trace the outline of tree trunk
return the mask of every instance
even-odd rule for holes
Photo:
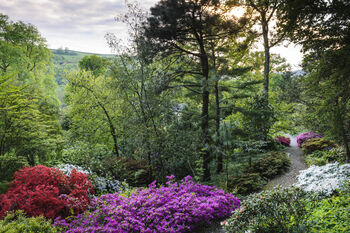
[[[220,147],[220,109],[219,93],[218,80],[215,83],[215,92],[216,110],[216,125],[217,141],[216,146],[219,147]],[[222,151],[219,151],[217,161],[217,174],[218,174],[222,171],[223,167],[223,156],[221,152]]]
[[[347,162],[350,163],[350,151],[348,141],[348,139],[344,125],[344,121],[342,115],[342,111],[340,109],[340,105],[339,100],[338,98],[336,105],[338,109],[337,113],[338,117],[337,118],[339,122],[340,131],[343,142],[346,152]],[[345,104],[344,108],[346,106]]]
[[[344,128],[342,124],[342,136],[344,145],[346,152],[347,162],[350,163],[350,151],[348,142],[348,138],[347,136]]]
[[[209,168],[210,156],[209,148],[210,140],[208,128],[209,124],[209,117],[208,113],[209,103],[209,92],[206,87],[203,91],[202,99],[203,103],[202,108],[202,120],[201,125],[203,136],[204,151],[202,152],[203,166],[204,172],[203,177],[203,181],[207,181],[210,180],[210,172]],[[206,77],[206,82],[207,84],[208,80]]]
[[[269,83],[270,63],[270,50],[268,34],[269,32],[267,19],[266,21],[266,12],[263,11],[261,14],[261,19],[263,36],[264,46],[264,85],[263,89],[264,99],[264,110],[268,110],[269,100]],[[267,142],[267,135],[268,129],[264,128],[263,133],[263,140]]]
[[[107,110],[105,108],[100,102],[98,102],[100,106],[103,110],[107,118],[111,134],[112,138],[113,138],[114,148],[114,154],[117,156],[119,156],[119,152],[117,142],[117,138],[116,131],[111,118],[110,117]]]
[[[266,100],[268,104],[269,90],[269,82],[270,62],[270,50],[268,34],[269,32],[268,23],[266,20],[266,16],[264,11],[261,15],[262,23],[262,27],[264,46],[264,92],[266,99]]]
[[[209,124],[209,92],[208,88],[209,76],[209,66],[208,57],[206,53],[205,54],[204,46],[201,46],[201,63],[204,79],[203,89],[202,100],[202,104],[201,125],[203,137],[203,143],[204,151],[202,151],[203,168],[204,172],[202,180],[206,181],[210,180],[210,176],[211,176],[209,168],[210,158],[209,143],[210,145]]]

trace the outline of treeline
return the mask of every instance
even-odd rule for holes
[[[117,19],[129,26],[131,45],[125,48],[114,34],[106,35],[108,43],[118,54],[112,60],[92,55],[84,58],[79,64],[79,70],[69,73],[65,81],[65,108],[59,113],[59,103],[55,95],[50,54],[43,39],[32,25],[10,21],[3,14],[1,24],[1,89],[0,156],[22,157],[30,164],[63,162],[91,168],[101,174],[108,174],[117,179],[127,178],[136,184],[146,183],[154,179],[164,181],[166,175],[173,174],[180,178],[189,174],[204,181],[213,180],[218,174],[223,175],[235,170],[235,164],[244,163],[251,164],[254,156],[276,148],[272,137],[281,131],[295,133],[305,128],[322,133],[344,145],[350,160],[348,145],[350,81],[349,76],[349,4],[345,1],[330,2],[321,0],[297,2],[285,0],[255,1],[215,1],[209,0],[187,1],[162,0],[151,8],[149,16],[132,4],[128,4],[129,13]],[[302,76],[291,73],[288,65],[279,55],[271,54],[269,49],[284,41],[291,41],[302,45],[305,53]],[[253,46],[263,43],[264,52],[254,52]],[[241,18],[235,15],[236,9],[245,10]]]

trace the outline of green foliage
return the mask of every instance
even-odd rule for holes
[[[271,178],[285,171],[290,165],[290,160],[286,153],[284,152],[280,152],[274,151],[263,155],[258,161],[252,163],[251,167],[247,169],[249,170],[248,171],[254,172],[258,172],[262,177],[267,178]]]
[[[51,225],[51,220],[46,220],[43,216],[37,217],[33,217],[27,218],[23,212],[24,211],[18,211],[10,213],[2,220],[0,220],[0,233],[34,233],[38,232],[43,233],[56,233],[60,231],[60,229]]]
[[[240,194],[247,194],[261,190],[266,183],[266,181],[285,171],[290,165],[290,160],[287,155],[283,152],[269,152],[261,155],[249,164],[245,166],[241,172],[234,176],[230,176],[228,186],[229,190],[234,190]]]
[[[303,151],[307,154],[310,154],[315,151],[319,150],[325,150],[325,149],[329,150],[333,148],[337,147],[337,146],[334,141],[322,138],[312,138],[303,143],[302,146]]]
[[[328,163],[334,162],[345,163],[346,161],[346,154],[343,147],[336,147],[329,150],[315,151],[310,154],[306,155],[306,161],[309,167],[310,166],[314,165],[321,166],[322,166]]]
[[[28,162],[26,158],[22,156],[16,156],[15,151],[10,151],[12,152],[5,153],[4,155],[0,155],[0,171],[1,169],[0,178],[0,182],[3,181],[11,181],[15,172],[22,168],[24,166],[28,166]]]
[[[92,72],[94,76],[104,75],[108,66],[108,60],[105,58],[95,55],[89,55],[91,56],[86,56],[81,60],[79,62],[79,68],[83,70],[90,71]]]
[[[312,224],[312,228],[310,232],[331,233],[346,232],[350,232],[350,221],[349,223],[350,215],[349,209],[350,207],[350,189],[346,190],[338,195],[334,196],[321,200],[317,202],[316,206],[311,205],[309,210],[310,214],[309,220]]]
[[[56,95],[56,85],[53,78],[52,72],[51,53],[37,29],[32,25],[21,22],[11,22],[7,16],[0,14],[0,61],[1,65],[0,72],[0,155],[14,150],[17,156],[22,156],[26,157],[29,164],[33,165],[38,162],[42,163],[55,157],[59,156],[62,141],[59,120],[59,102]]]
[[[149,181],[149,168],[146,160],[137,160],[125,158],[122,157],[115,160],[115,178],[119,180],[126,180],[126,182],[130,185],[135,187],[144,186],[148,185],[151,181],[150,179]]]
[[[241,208],[234,211],[233,216],[224,223],[226,232],[242,232],[269,233],[274,232],[274,233],[297,232],[309,232],[310,227],[311,227],[307,220],[309,216],[308,213],[308,205],[309,199],[307,199],[308,195],[300,189],[296,188],[283,189],[279,188],[275,188],[274,190],[262,192],[248,196],[241,204]]]

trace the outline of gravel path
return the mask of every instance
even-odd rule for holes
[[[276,186],[279,185],[282,187],[287,187],[292,185],[297,182],[297,176],[299,175],[299,171],[302,170],[307,169],[307,166],[304,159],[302,150],[297,146],[296,139],[295,137],[288,135],[291,139],[291,145],[290,147],[286,149],[286,151],[289,155],[291,160],[291,164],[290,167],[287,172],[271,180],[265,187],[265,189],[271,189]]]

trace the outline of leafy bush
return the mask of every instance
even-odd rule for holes
[[[261,190],[266,183],[267,180],[277,175],[282,173],[288,168],[290,164],[290,160],[285,152],[271,152],[264,154],[256,161],[252,162],[250,166],[245,168],[242,173],[235,176],[229,176],[228,188],[235,191],[240,194],[247,194]]]
[[[15,173],[14,180],[10,185],[8,192],[2,196],[2,201],[0,204],[0,218],[4,216],[7,210],[8,211],[20,209],[30,216],[36,216],[43,215],[48,218],[54,218],[60,216],[67,216],[73,213],[80,213],[86,210],[90,202],[89,193],[93,193],[93,187],[85,174],[77,172],[74,169],[71,173],[69,178],[60,171],[58,169],[46,167],[42,165],[39,165],[34,167],[25,167],[18,172]]]
[[[15,172],[22,168],[24,166],[28,166],[28,163],[26,158],[21,156],[16,156],[14,151],[11,152],[3,154],[5,155],[0,156],[0,172],[1,170],[0,177],[0,181],[10,181],[12,178]]]
[[[337,147],[337,146],[334,141],[329,140],[321,138],[312,138],[303,143],[302,146],[303,151],[307,154],[310,154],[315,151],[321,150],[325,150],[325,149],[329,150],[333,148]]]
[[[308,155],[306,155],[306,161],[309,167],[310,166],[314,165],[321,166],[322,166],[332,162],[337,162],[342,163],[342,164],[346,162],[346,154],[343,147],[336,147],[329,150],[315,151],[312,153]]]
[[[252,166],[247,170],[253,172],[257,172],[264,178],[271,178],[285,171],[290,165],[290,160],[286,153],[284,152],[280,152],[276,151],[274,152],[270,152],[266,154],[257,161],[252,163]]]
[[[54,233],[59,232],[60,229],[56,227],[51,225],[51,220],[47,220],[42,216],[37,217],[35,218],[33,217],[27,218],[23,212],[24,211],[17,211],[13,213],[9,213],[3,220],[0,220],[0,233],[32,233],[36,232],[45,233]]]
[[[312,166],[305,170],[301,171],[298,177],[298,181],[295,185],[298,187],[300,187],[306,191],[314,191],[322,195],[329,196],[334,193],[334,191],[338,189],[342,190],[346,181],[350,179],[350,164],[339,165],[339,163],[332,164],[328,164],[324,166]]]
[[[116,161],[115,176],[115,178],[121,180],[126,180],[126,182],[132,186],[138,187],[148,185],[146,184],[150,183],[149,178],[149,169],[146,161],[144,160],[138,159],[138,160],[122,157]]]
[[[238,208],[240,201],[231,194],[225,194],[223,190],[218,190],[214,187],[199,184],[193,182],[191,177],[187,177],[179,183],[173,181],[174,176],[170,176],[166,186],[156,188],[155,182],[149,185],[149,189],[140,189],[128,198],[115,194],[110,194],[94,199],[92,206],[92,212],[67,219],[57,219],[54,224],[72,232],[159,232],[189,232],[197,225],[204,222],[210,223],[214,218],[223,218],[228,217],[235,208]]]
[[[291,142],[290,138],[285,136],[275,136],[275,140],[282,145],[286,146],[290,146],[290,142]]]
[[[306,132],[299,134],[297,137],[297,143],[299,147],[301,147],[303,143],[310,139],[315,138],[322,138],[322,135],[318,134],[317,134],[314,132]]]
[[[317,207],[313,206],[310,209],[310,216],[309,220],[312,224],[312,228],[310,232],[325,233],[329,233],[350,232],[350,220],[349,222],[350,216],[350,190],[348,189],[345,191],[340,193],[339,195],[330,197],[317,202]]]
[[[310,227],[307,221],[308,216],[307,211],[307,193],[300,189],[296,188],[292,188],[284,189],[276,188],[270,191],[265,191],[255,194],[250,195],[246,200],[241,203],[241,208],[235,210],[231,218],[226,221],[223,221],[222,224],[227,232],[240,232],[269,233],[274,232],[274,233],[297,232],[307,232]]]
[[[266,182],[261,176],[259,173],[244,173],[238,176],[231,176],[229,177],[228,186],[230,190],[233,190],[239,194],[245,195],[254,192],[261,190],[266,183]]]

